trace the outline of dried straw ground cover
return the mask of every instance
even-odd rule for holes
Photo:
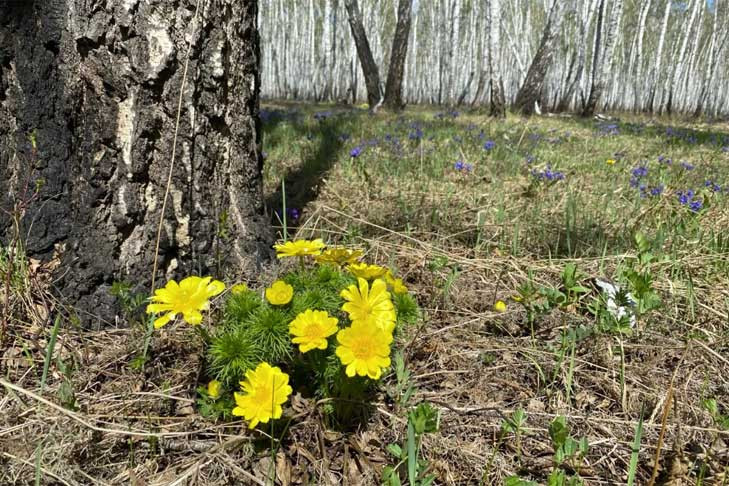
[[[214,421],[202,415],[196,401],[207,380],[204,350],[186,325],[168,325],[149,342],[149,358],[142,369],[138,357],[144,345],[144,329],[138,325],[99,332],[80,331],[70,323],[61,324],[45,383],[41,384],[51,329],[41,325],[46,269],[31,263],[14,282],[10,346],[3,350],[0,401],[0,484],[267,484],[274,470],[277,484],[379,484],[385,466],[398,466],[404,485],[410,472],[389,444],[407,444],[408,412],[424,401],[438,412],[438,430],[422,435],[419,470],[435,475],[435,484],[547,484],[635,484],[669,484],[729,484],[729,127],[721,124],[699,125],[648,119],[590,120],[552,117],[496,122],[478,114],[414,110],[398,116],[348,109],[278,105],[264,111],[267,196],[273,220],[292,237],[313,238],[364,249],[367,261],[391,267],[417,297],[424,318],[398,337],[406,367],[387,373],[369,414],[352,431],[326,427],[322,402],[294,393],[284,412],[292,421],[273,440],[261,431],[250,434],[244,421]],[[247,284],[262,290],[293,264],[284,263]],[[576,450],[568,451],[555,423],[566,425]],[[623,289],[610,295],[606,282]]]

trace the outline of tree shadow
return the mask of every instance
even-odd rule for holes
[[[341,129],[349,122],[353,121],[358,112],[351,109],[336,108],[324,111],[317,111],[310,115],[303,113],[295,107],[289,110],[274,109],[262,110],[262,121],[264,137],[268,137],[268,143],[274,146],[289,142],[294,138],[299,139],[316,140],[315,146],[307,151],[298,165],[283,176],[283,186],[279,185],[277,189],[266,197],[266,206],[273,210],[271,214],[274,224],[280,224],[283,216],[282,212],[284,189],[287,212],[287,226],[296,226],[300,215],[300,210],[317,197],[320,189],[320,183],[340,155],[340,151],[350,136]],[[284,122],[294,131],[295,137],[286,136],[279,128]]]

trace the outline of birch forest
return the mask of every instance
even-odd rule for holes
[[[262,56],[262,97],[270,99],[289,99],[357,103],[368,101],[368,88],[351,26],[353,3],[368,41],[382,96],[389,75],[395,35],[403,15],[409,16],[402,84],[402,103],[485,106],[500,112],[500,103],[528,113],[534,110],[579,112],[586,114],[610,110],[716,116],[729,114],[729,6],[726,0],[407,0],[294,0],[261,0],[259,20]]]

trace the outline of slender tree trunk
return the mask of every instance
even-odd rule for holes
[[[401,110],[404,106],[402,91],[403,77],[408,47],[408,41],[411,23],[411,12],[412,0],[399,0],[397,14],[397,23],[390,56],[390,66],[388,72],[385,95],[384,104],[394,110]]]
[[[535,104],[540,100],[545,78],[553,59],[557,45],[557,41],[564,17],[564,0],[555,0],[550,12],[539,47],[532,61],[526,77],[516,97],[514,105],[515,109],[526,115],[532,114],[535,110]]]
[[[600,40],[598,36],[595,48],[596,54],[593,69],[593,81],[589,97],[586,105],[582,113],[583,116],[590,116],[594,115],[598,104],[604,92],[611,65],[617,38],[618,29],[622,18],[622,0],[615,0],[613,6],[605,37],[605,41],[604,56],[598,59],[597,54],[600,49]],[[598,29],[601,28],[602,21],[604,14],[606,0],[601,0],[600,13],[598,17]]]
[[[381,102],[381,95],[379,71],[374,59],[362,20],[362,16],[359,9],[357,0],[346,0],[345,5],[348,15],[348,19],[356,47],[359,60],[364,74],[368,103],[372,110]],[[353,97],[356,99],[356,92]]]
[[[634,88],[635,94],[634,111],[639,111],[643,109],[643,99],[645,83],[643,79],[643,47],[646,22],[651,5],[651,0],[646,0],[645,4],[641,10],[637,38],[636,67],[636,71],[634,79]]]
[[[667,29],[672,6],[672,2],[667,1],[665,6],[661,29],[655,59],[655,66],[651,77],[653,84],[649,101],[647,106],[651,112],[656,111],[656,101],[657,89],[661,75],[661,67]]]
[[[9,208],[24,197],[26,183],[39,188],[20,221],[28,255],[40,259],[61,258],[55,286],[63,301],[74,305],[82,322],[90,327],[113,323],[118,309],[109,291],[114,281],[128,281],[138,292],[149,292],[157,228],[165,193],[188,40],[192,41],[187,84],[184,90],[175,164],[161,233],[158,284],[166,278],[209,273],[219,278],[253,269],[268,252],[268,224],[264,222],[258,113],[259,57],[256,1],[216,0],[200,11],[195,35],[190,37],[195,1],[116,1],[108,9],[95,9],[95,3],[70,0],[0,3],[0,207]],[[7,214],[0,211],[0,239],[7,242],[11,232]]]
[[[714,0],[713,5],[714,10],[708,57],[706,65],[706,70],[701,85],[700,91],[697,99],[697,103],[694,112],[694,116],[697,117],[701,115],[703,111],[705,101],[710,83],[714,76],[714,70],[716,63],[716,48],[717,42],[716,38],[717,30],[717,23],[719,4],[719,0]]]
[[[489,63],[491,75],[490,112],[491,116],[502,118],[506,117],[506,112],[502,74],[501,49],[501,4],[500,0],[490,0],[489,29]]]

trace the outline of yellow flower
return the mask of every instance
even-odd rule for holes
[[[501,313],[505,312],[507,308],[507,306],[505,302],[501,300],[499,300],[494,303],[493,307],[494,311]]]
[[[400,278],[395,278],[389,270],[385,273],[385,279],[388,284],[392,289],[395,294],[404,294],[408,292],[408,289]]]
[[[343,329],[336,335],[339,345],[336,350],[336,354],[346,367],[345,372],[348,377],[361,376],[367,376],[375,380],[380,378],[382,369],[390,366],[390,344],[393,338],[390,333],[364,322],[354,321],[351,327]]]
[[[208,383],[207,387],[207,391],[208,395],[211,399],[215,400],[221,396],[221,383],[217,380],[213,380]]]
[[[325,251],[320,256],[315,256],[315,260],[319,263],[329,263],[339,265],[356,264],[363,253],[361,250],[351,250],[343,247],[341,248],[332,248]]]
[[[607,159],[606,161],[607,165],[614,165],[616,162],[616,160],[614,159]]]
[[[244,283],[240,283],[235,285],[231,288],[231,292],[234,296],[235,295],[241,294],[247,291],[248,291],[248,286]]]
[[[291,341],[295,344],[299,344],[299,349],[303,354],[313,349],[326,349],[328,345],[327,338],[337,332],[338,319],[329,315],[326,311],[320,311],[308,309],[302,313],[298,314],[296,318],[289,324],[290,333],[295,336]]]
[[[514,295],[510,298],[514,301],[519,303],[523,301],[523,300],[522,296],[517,294],[518,295]]]
[[[265,290],[265,296],[269,303],[273,305],[283,305],[287,304],[292,300],[293,294],[293,287],[281,280],[277,280],[270,287]]]
[[[279,367],[274,367],[263,361],[253,370],[246,371],[246,380],[240,382],[243,393],[234,393],[235,402],[237,406],[231,411],[234,416],[242,416],[249,421],[249,428],[255,428],[259,423],[268,423],[271,418],[276,419],[280,418],[282,414],[282,404],[286,402],[293,389],[288,384],[289,376],[281,371]]]
[[[195,276],[191,276],[182,280],[179,284],[173,280],[169,281],[164,288],[155,290],[155,295],[150,298],[151,302],[146,308],[146,312],[150,314],[165,313],[154,321],[154,328],[160,328],[180,314],[186,322],[195,325],[200,324],[202,320],[201,311],[209,309],[209,299],[221,293],[225,288],[223,283],[208,277],[203,278]]]
[[[325,246],[325,245],[321,239],[316,239],[314,240],[303,240],[289,241],[282,244],[275,244],[274,247],[277,253],[277,258],[311,255],[319,255]]]
[[[395,327],[396,313],[385,282],[381,279],[375,280],[370,287],[365,279],[358,277],[358,286],[351,285],[340,293],[341,297],[348,301],[341,308],[348,313],[350,320],[366,323],[373,327],[377,327],[388,333],[392,333]]]
[[[356,263],[348,266],[347,269],[358,278],[362,278],[366,280],[370,280],[384,276],[388,270],[386,268],[376,265],[372,265],[364,263]]]

